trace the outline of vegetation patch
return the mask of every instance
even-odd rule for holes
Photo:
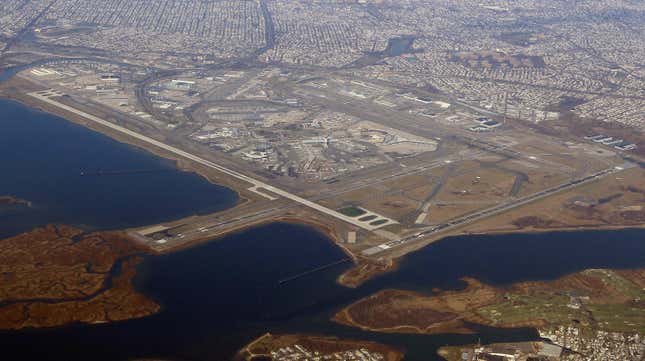
[[[347,216],[352,217],[357,217],[362,215],[366,213],[366,211],[357,207],[351,206],[350,207],[346,207],[339,210],[337,211],[340,213]]]
[[[384,224],[388,222],[388,220],[386,219],[379,219],[381,220],[377,220],[370,223],[370,225],[376,226]]]
[[[473,324],[506,328],[526,327],[549,328],[576,324],[585,329],[610,332],[645,333],[645,273],[645,269],[623,270],[591,269],[568,275],[556,280],[522,282],[503,287],[497,287],[485,284],[473,279],[464,279],[469,284],[465,289],[459,290],[436,291],[430,296],[406,290],[385,290],[356,302],[342,310],[333,317],[336,322],[373,331],[407,333],[474,333]]]
[[[363,217],[358,220],[365,222],[373,220],[377,218],[377,216],[375,215],[370,215]]]

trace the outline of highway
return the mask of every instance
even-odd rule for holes
[[[251,185],[250,189],[263,196],[271,199],[271,197],[258,190],[259,188],[288,199],[307,207],[345,222],[369,231],[372,231],[382,226],[372,226],[368,224],[347,216],[306,199],[243,174],[229,169],[182,150],[133,131],[77,109],[59,102],[50,98],[51,95],[60,96],[61,94],[51,90],[28,93],[29,95],[39,100],[109,128],[177,155],[245,182]]]

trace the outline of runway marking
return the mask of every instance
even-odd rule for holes
[[[429,227],[427,230],[401,239],[395,239],[367,249],[361,252],[363,255],[372,256],[376,254],[408,243],[417,239],[421,239],[439,232],[442,232],[489,217],[493,215],[503,213],[526,204],[543,199],[557,193],[569,190],[574,188],[600,179],[606,176],[637,166],[636,164],[630,162],[626,162],[621,166],[613,167],[555,186],[512,201],[507,203],[502,203],[487,209],[481,210],[474,213],[464,215],[441,224]]]
[[[291,200],[300,204],[348,223],[369,231],[377,230],[385,225],[380,225],[374,226],[364,223],[294,194],[268,184],[194,155],[146,136],[82,111],[49,98],[53,93],[58,96],[62,95],[59,91],[51,90],[28,93],[31,96],[51,105],[83,117],[87,119],[145,142],[213,169],[245,182],[252,184],[252,188],[257,192],[257,188],[261,188],[275,194]]]
[[[257,186],[254,186],[247,189],[248,190],[264,197],[270,200],[277,200],[278,198],[265,193],[260,190],[259,190]]]

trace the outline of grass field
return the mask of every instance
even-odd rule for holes
[[[367,212],[357,207],[349,206],[351,207],[346,207],[339,210],[337,211],[340,213],[350,217],[357,217],[362,215],[366,213]]]
[[[373,220],[377,218],[377,216],[375,215],[369,215],[361,218],[359,218],[359,221],[365,222]]]

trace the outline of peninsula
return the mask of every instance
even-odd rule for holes
[[[147,247],[131,242],[123,232],[103,232],[87,234],[80,230],[64,226],[48,226],[0,241],[0,276],[2,280],[0,291],[0,329],[18,329],[62,326],[71,323],[103,323],[147,316],[156,313],[160,306],[134,290],[131,282],[135,274],[136,266],[149,251]]]
[[[137,292],[131,284],[141,257],[176,251],[267,222],[282,221],[305,223],[321,230],[348,255],[341,260],[304,273],[308,275],[351,260],[355,265],[337,278],[339,284],[353,288],[395,269],[402,257],[452,235],[629,228],[645,227],[645,1],[554,1],[345,0],[323,1],[261,0],[237,1],[5,0],[0,3],[0,95],[63,118],[176,163],[178,167],[238,192],[239,202],[229,209],[115,231],[91,232],[58,224],[0,240],[0,329],[18,329],[116,321],[155,314],[161,306]],[[643,270],[588,270],[558,279],[497,286],[468,278],[462,290],[435,290],[431,295],[391,288],[357,301],[337,313],[333,319],[343,325],[381,333],[474,334],[476,326],[535,328],[561,346],[579,352],[606,352],[595,348],[595,340],[629,340],[643,334]],[[399,361],[401,353],[386,346],[333,339],[317,336],[268,334],[248,346],[238,355],[246,360],[309,358],[315,351],[330,357]],[[487,345],[485,355],[507,348],[538,358],[551,351],[548,342],[511,346]],[[446,349],[446,355],[478,357],[472,344],[463,349]],[[29,202],[0,196],[0,208],[4,209]],[[642,354],[631,354],[621,360],[642,360]],[[565,345],[575,334],[576,347]]]
[[[305,359],[315,356],[324,359],[340,359],[350,361],[364,360],[369,361],[402,361],[404,354],[394,348],[373,342],[345,340],[332,337],[305,335],[275,335],[267,333],[244,347],[235,358],[236,361],[256,361],[261,360],[284,361],[296,359]]]
[[[545,332],[563,326],[576,325],[581,328],[599,331],[641,334],[645,333],[645,309],[642,300],[645,295],[645,269],[622,270],[591,269],[569,275],[556,280],[523,282],[504,287],[491,286],[470,278],[465,279],[466,287],[461,290],[436,290],[430,296],[410,291],[392,289],[384,290],[354,303],[345,308],[333,317],[336,322],[373,331],[383,332],[432,334],[441,333],[475,333],[477,325],[505,328],[532,327]]]

